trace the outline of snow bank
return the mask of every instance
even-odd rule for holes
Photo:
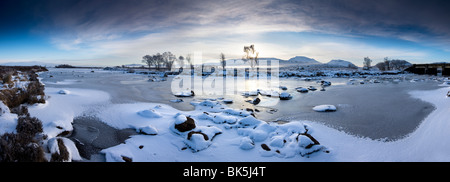
[[[73,130],[72,123],[73,119],[77,116],[81,115],[84,111],[89,111],[90,107],[89,106],[105,102],[109,100],[109,95],[104,92],[95,90],[79,89],[75,88],[65,89],[46,87],[45,94],[51,98],[44,104],[37,104],[28,107],[29,112],[31,116],[39,118],[42,121],[44,134],[48,135],[49,138],[52,138],[64,131],[69,131]],[[70,91],[70,94],[59,94],[60,90],[65,90],[66,93]]]
[[[1,101],[0,102],[0,135],[2,135],[6,133],[16,133],[16,129],[18,118],[17,114],[15,114],[11,113],[9,108]]]

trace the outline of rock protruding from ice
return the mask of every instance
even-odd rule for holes
[[[335,111],[337,110],[336,106],[332,105],[321,105],[313,107],[313,110],[319,112],[330,112]]]
[[[143,117],[152,118],[161,118],[162,116],[159,112],[153,109],[147,109],[149,110],[145,110],[137,112],[137,114]]]
[[[192,91],[184,91],[173,94],[177,97],[190,97],[195,96],[195,95],[194,91],[190,90]]]
[[[255,105],[256,105],[260,103],[261,101],[261,99],[260,98],[256,98],[252,101],[250,102]]]
[[[318,82],[323,86],[331,86],[331,82],[329,81],[322,80]]]
[[[299,92],[303,93],[307,93],[308,91],[308,89],[306,89],[308,88],[298,87],[295,89]]]
[[[287,92],[282,92],[282,94],[281,92],[279,96],[280,100],[288,100],[292,98],[291,94],[290,94]]]
[[[223,101],[225,104],[229,104],[233,103],[233,100],[231,99],[223,99]]]

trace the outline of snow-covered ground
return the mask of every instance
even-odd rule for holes
[[[122,144],[102,150],[107,161],[123,161],[127,160],[138,161],[280,161],[285,162],[308,161],[450,161],[450,143],[449,139],[450,119],[450,98],[445,96],[450,87],[446,86],[436,90],[410,92],[411,96],[432,103],[436,108],[432,113],[428,115],[415,131],[405,138],[391,142],[386,142],[356,137],[315,122],[305,121],[296,121],[285,124],[269,123],[254,118],[246,111],[232,109],[216,101],[192,102],[196,109],[192,111],[181,111],[165,104],[140,102],[136,103],[111,103],[109,94],[102,91],[74,88],[58,88],[46,87],[46,95],[50,96],[46,104],[39,104],[29,107],[30,114],[39,118],[43,121],[44,131],[51,139],[61,130],[71,130],[73,118],[85,114],[95,115],[107,124],[119,129],[126,128],[133,128],[139,132],[152,131],[152,135],[141,134],[132,136]],[[184,132],[178,130],[174,127],[190,120],[194,120],[195,128]],[[59,90],[65,90],[67,94],[60,94]],[[314,151],[318,152],[307,155]]]

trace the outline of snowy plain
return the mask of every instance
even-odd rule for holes
[[[118,129],[133,128],[137,130],[150,126],[157,131],[157,135],[133,135],[122,144],[102,150],[107,160],[111,162],[124,161],[124,157],[130,158],[134,161],[273,161],[289,162],[310,161],[450,161],[450,154],[446,151],[450,149],[449,133],[450,125],[450,99],[444,95],[450,90],[448,86],[433,90],[409,92],[411,96],[433,104],[436,109],[427,116],[414,132],[399,140],[388,142],[366,138],[357,137],[316,122],[306,121],[293,121],[287,124],[269,123],[256,119],[251,119],[245,112],[230,108],[216,101],[192,102],[196,109],[192,111],[182,111],[165,104],[144,102],[132,103],[111,103],[111,97],[107,92],[95,90],[76,88],[54,88],[46,86],[46,95],[50,96],[46,104],[39,104],[29,107],[30,114],[43,120],[44,132],[51,138],[57,135],[59,128],[68,130],[72,129],[71,123],[75,117],[85,114],[95,115],[107,124]],[[178,133],[172,129],[181,115],[193,118],[197,127],[193,130],[201,131],[213,139],[205,141],[199,134],[187,141],[187,133]],[[300,135],[292,134],[305,132],[306,127],[311,135],[321,143],[315,147],[319,151],[308,155],[298,155],[305,151],[305,144],[297,141]],[[273,150],[267,151],[261,145],[265,144]],[[66,90],[68,94],[60,94],[59,90]],[[241,120],[251,123],[243,126]],[[69,85],[74,82],[63,82]]]

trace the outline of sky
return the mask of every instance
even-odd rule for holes
[[[387,57],[391,59],[403,59],[413,63],[450,62],[450,1],[444,0],[258,0],[1,0],[0,5],[0,64],[12,62],[43,62],[61,64],[107,66],[140,63],[143,56],[169,51],[178,56],[201,52],[204,61],[213,62],[218,61],[220,53],[224,53],[227,59],[239,59],[244,55],[243,47],[253,44],[260,57],[271,57],[287,59],[297,56],[306,56],[325,63],[333,59],[347,60],[361,67],[364,57],[370,57],[375,64]]]

